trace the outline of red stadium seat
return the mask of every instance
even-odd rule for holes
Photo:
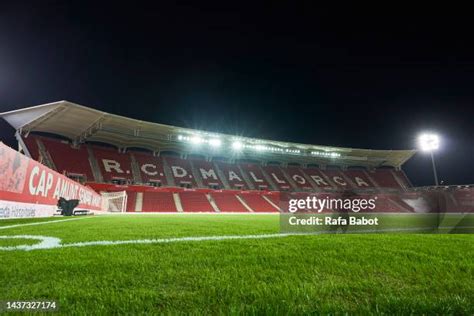
[[[216,164],[222,172],[226,178],[227,181],[231,189],[248,189],[248,187],[246,183],[245,182],[244,178],[237,165],[223,162],[216,162]]]
[[[235,193],[216,192],[211,194],[211,196],[214,200],[218,208],[221,212],[249,212],[249,211],[240,201],[237,197]]]
[[[384,188],[392,188],[403,189],[400,185],[396,180],[390,169],[377,169],[374,171],[369,171],[369,174],[371,177],[379,187]]]
[[[130,154],[128,153],[119,153],[117,149],[113,148],[100,147],[95,145],[91,148],[93,148],[94,155],[99,165],[100,170],[104,179],[104,181],[109,182],[116,180],[125,180],[129,182],[133,182],[133,177]]]
[[[328,169],[326,170],[321,170],[320,172],[326,176],[338,189],[344,189],[344,190],[353,188],[352,184],[346,179],[340,170]]]
[[[438,200],[442,200],[442,202],[437,202],[441,204],[441,211],[445,212],[449,212],[464,213],[474,212],[474,190],[470,189],[462,189],[460,188],[453,191],[442,192],[441,195],[438,191],[437,194],[443,196],[443,198]]]
[[[192,159],[192,162],[201,179],[204,186],[206,187],[222,189],[224,186],[218,175],[218,173],[213,163],[203,160]]]
[[[167,162],[170,169],[175,182],[176,186],[189,187],[189,188],[193,187],[194,188],[198,186],[195,180],[193,175],[191,166],[188,160],[183,159],[176,157],[163,157]]]
[[[143,199],[142,212],[177,212],[175,202],[173,197],[173,193],[167,192],[143,192]]]
[[[309,190],[313,189],[312,185],[310,183],[306,178],[303,173],[301,169],[297,167],[287,167],[289,168],[285,168],[285,170],[289,176],[293,181],[298,188],[301,189],[305,190]]]
[[[168,184],[166,178],[165,173],[163,168],[163,164],[162,157],[154,157],[151,153],[133,152],[135,158],[139,168],[141,177],[143,183],[159,183],[164,186]]]
[[[94,182],[89,153],[87,146],[91,148],[105,182],[114,182],[118,179],[124,180],[126,184],[134,184],[133,170],[139,170],[141,181],[146,185],[168,186],[167,173],[171,174],[177,187],[197,188],[197,176],[204,186],[213,189],[226,189],[224,183],[240,192],[218,191],[205,192],[188,190],[176,193],[179,196],[183,212],[249,212],[249,208],[255,212],[271,212],[286,211],[287,207],[280,201],[280,195],[286,194],[295,197],[312,194],[320,198],[343,198],[345,193],[353,191],[358,197],[371,198],[375,196],[374,191],[358,190],[375,188],[383,193],[377,194],[377,199],[375,212],[412,212],[419,201],[413,198],[407,200],[394,190],[404,190],[412,185],[403,171],[383,168],[370,171],[359,169],[351,169],[347,170],[331,169],[322,170],[317,168],[284,167],[273,165],[261,166],[257,164],[245,163],[234,164],[220,161],[212,162],[197,158],[185,159],[170,156],[155,157],[150,153],[137,151],[120,154],[116,149],[97,145],[84,145],[74,148],[66,141],[32,134],[23,140],[33,158],[40,159],[43,145],[46,151],[45,156],[53,162],[59,172],[63,172],[69,175],[83,175],[87,180]],[[150,192],[144,186],[142,205],[142,212],[177,212],[178,207],[171,192]],[[444,191],[444,206],[447,211],[472,211],[472,205],[466,204],[467,199],[460,190],[456,192]],[[127,212],[141,211],[135,209],[137,204],[137,188],[128,193]],[[274,190],[274,184],[278,192],[289,191],[284,193],[260,193],[248,191],[247,181],[253,184],[253,188],[259,190]],[[132,166],[132,154],[137,166]],[[425,195],[429,202],[429,193]],[[331,212],[325,208],[322,212]],[[293,191],[304,191],[309,193],[297,192]]]
[[[321,173],[320,169],[314,168],[305,168],[307,169],[302,169],[304,173],[306,173],[313,181],[316,185],[318,187],[322,189],[332,189],[333,187],[331,183],[326,179],[325,175]]]
[[[410,212],[412,211],[410,207],[404,203],[400,203],[403,201],[397,199],[396,195],[390,194],[378,194],[376,195],[364,195],[363,198],[367,199],[376,198],[375,204],[376,208],[371,212]]]
[[[49,138],[30,135],[28,138],[37,137],[44,145],[46,150],[53,161],[58,172],[68,175],[72,174],[83,175],[87,181],[94,181],[90,163],[89,160],[89,156],[86,145],[81,145],[80,148],[74,148],[66,141]]]
[[[240,195],[240,196],[251,209],[255,212],[277,212],[280,211],[276,208],[265,199],[261,194],[255,193],[245,193]]]
[[[331,193],[313,193],[295,192],[290,193],[290,194],[282,196],[280,203],[280,207],[282,208],[282,211],[287,212],[289,209],[289,199],[301,199],[306,200],[308,197],[311,198],[315,197],[320,200],[329,199],[335,199],[340,197],[339,194]],[[333,211],[333,210],[329,208],[327,204],[324,204],[325,207],[319,212],[325,213],[329,213]],[[309,212],[318,212],[320,209],[307,208],[309,209],[298,209],[298,211]]]
[[[345,170],[344,173],[354,184],[357,188],[372,188],[374,187],[373,183],[366,173],[365,174],[364,170],[359,170],[352,169],[348,170]]]
[[[259,165],[246,163],[240,163],[241,168],[246,172],[247,176],[254,186],[256,190],[261,190],[259,189],[267,190],[272,189],[270,185],[266,180],[261,170]]]
[[[290,184],[284,175],[281,169],[277,166],[264,166],[263,169],[267,174],[270,178],[271,180],[279,190],[286,191],[292,189],[291,185]]]
[[[216,212],[212,206],[207,198],[205,193],[189,191],[179,193],[180,198],[184,213],[185,212]]]

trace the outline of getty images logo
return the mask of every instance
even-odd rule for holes
[[[375,197],[370,199],[358,198],[345,199],[341,198],[334,198],[326,197],[321,199],[315,196],[310,196],[300,199],[290,199],[288,205],[288,212],[293,213],[300,211],[304,211],[315,212],[320,213],[325,210],[340,211],[351,211],[356,213],[361,211],[374,210],[376,206],[377,197]]]

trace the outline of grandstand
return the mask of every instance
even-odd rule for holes
[[[278,212],[283,210],[278,206],[281,195],[297,196],[303,193],[338,196],[344,192],[350,192],[362,196],[379,196],[377,211],[398,212],[417,212],[414,201],[420,198],[420,191],[413,188],[402,168],[403,164],[415,154],[416,150],[372,150],[311,145],[232,136],[142,121],[103,112],[66,101],[61,101],[3,113],[2,117],[15,128],[20,151],[50,168],[99,191],[128,191],[127,212]],[[455,193],[446,198],[455,206],[467,194]]]

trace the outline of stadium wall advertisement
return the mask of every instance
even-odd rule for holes
[[[0,142],[0,218],[39,217],[52,216],[57,209],[57,202],[60,197],[67,199],[79,199],[80,201],[78,208],[94,211],[102,211],[102,197],[92,189],[82,185],[66,177],[27,157],[5,145]]]

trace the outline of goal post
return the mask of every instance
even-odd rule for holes
[[[108,212],[118,213],[122,213],[126,212],[127,200],[127,195],[126,191],[120,191],[118,192],[101,192],[102,200],[102,209]]]

